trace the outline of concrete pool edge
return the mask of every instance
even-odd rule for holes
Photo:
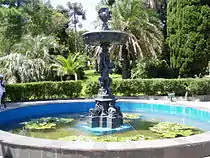
[[[30,158],[28,157],[41,158],[65,158],[71,156],[76,158],[91,157],[100,157],[111,158],[118,157],[122,158],[127,157],[138,157],[149,158],[153,157],[160,158],[201,158],[210,155],[210,131],[203,134],[187,137],[172,139],[156,140],[144,141],[122,142],[70,142],[55,140],[51,140],[34,138],[17,135],[2,131],[0,131],[0,141],[1,146],[0,155],[5,156],[9,156],[15,158]],[[132,99],[128,100],[120,99],[119,102],[129,102],[150,103],[174,105],[176,106],[180,105],[210,111],[210,102],[191,102],[183,101],[171,102],[164,100],[134,100]],[[13,103],[9,105],[9,109],[17,108],[27,106],[41,104],[58,103],[81,102],[89,102],[94,100],[86,99],[84,100],[66,100],[44,101],[29,102],[19,103]]]

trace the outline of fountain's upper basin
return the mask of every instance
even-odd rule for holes
[[[118,31],[112,30],[107,30],[103,31],[89,32],[84,33],[83,36],[85,43],[91,45],[97,46],[103,44],[113,44],[120,45],[125,44],[128,39],[129,35],[126,33]]]

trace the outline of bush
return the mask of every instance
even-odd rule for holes
[[[206,95],[210,94],[210,79],[194,79],[188,78],[190,79],[143,79],[123,80],[114,80],[111,86],[112,91],[114,95],[124,96],[128,96],[149,95],[156,95],[154,96],[162,95],[166,95],[169,93],[173,92],[178,96],[184,96],[187,90],[189,89],[192,95]],[[93,96],[97,94],[99,86],[98,87],[98,82],[88,82],[84,91],[87,96]]]
[[[64,82],[41,82],[31,83],[15,84],[11,84],[7,85],[6,89],[7,93],[7,99],[10,101],[19,101],[36,100],[47,99],[66,98],[74,98],[79,96],[82,89],[82,85],[81,81],[66,81]]]
[[[188,85],[189,90],[192,95],[203,95],[210,94],[210,79],[192,79],[190,82],[189,87]]]
[[[178,96],[184,96],[187,91],[189,95],[210,95],[210,79],[201,79],[199,78],[195,79],[189,78],[187,79],[146,79],[124,80],[113,80],[111,87],[113,94],[119,96],[128,96],[151,95],[157,96],[162,95],[166,95],[169,93],[174,92]],[[7,93],[7,99],[10,101],[17,101],[38,100],[47,99],[68,98],[78,98],[82,92],[83,92],[86,97],[92,97],[98,93],[99,85],[97,81],[93,81],[82,84],[82,81],[68,81],[64,82],[39,82],[35,83],[15,84],[11,84],[6,87]],[[82,86],[85,88],[82,90]]]
[[[144,78],[172,78],[172,70],[166,62],[165,60],[154,59],[150,59],[144,58],[145,59],[140,59],[136,65],[136,67],[132,69],[132,77],[133,79]]]

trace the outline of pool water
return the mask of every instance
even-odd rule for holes
[[[8,131],[17,134],[34,137],[52,139],[62,139],[67,138],[73,136],[86,136],[95,137],[92,133],[81,130],[77,128],[76,129],[77,125],[86,123],[86,119],[85,119],[88,114],[89,109],[95,107],[95,102],[91,102],[77,101],[74,102],[68,101],[64,102],[48,103],[41,103],[37,105],[32,105],[14,109],[10,110],[2,111],[0,114],[0,130]],[[141,119],[125,120],[123,121],[131,126],[132,126],[133,130],[128,131],[119,133],[115,133],[110,135],[100,136],[100,138],[105,138],[109,136],[116,137],[123,137],[143,135],[143,136],[152,138],[153,139],[159,139],[160,136],[148,129],[153,126],[160,122],[172,122],[191,126],[204,131],[210,131],[210,111],[200,110],[195,108],[182,106],[172,106],[164,104],[151,104],[136,102],[117,102],[117,105],[121,107],[121,111],[125,113],[136,113],[141,115]],[[36,118],[49,117],[63,117],[72,118],[75,120],[73,124],[69,124],[64,126],[60,126],[54,130],[42,131],[29,131],[24,129],[21,122],[30,121],[30,119]]]
[[[206,124],[206,122],[203,122],[182,117],[178,117],[174,115],[155,113],[145,112],[142,111],[141,113],[137,113],[141,116],[141,119],[126,119],[125,118],[124,123],[130,125],[133,129],[131,130],[119,133],[114,133],[108,136],[117,137],[122,137],[135,136],[142,135],[146,137],[150,137],[152,139],[160,139],[161,137],[155,133],[150,130],[149,131],[149,127],[153,127],[155,125],[159,122],[171,122],[188,125],[195,127],[199,127],[200,129],[205,131],[209,130],[210,124]],[[23,125],[19,122],[14,123],[9,126],[7,125],[6,127],[2,126],[0,128],[7,131],[17,134],[22,135],[33,137],[41,138],[52,139],[56,140],[65,138],[71,136],[83,136],[94,137],[95,135],[91,133],[76,128],[77,125],[86,123],[86,118],[85,120],[86,113],[81,113],[83,114],[72,114],[60,115],[57,117],[72,118],[77,121],[70,125],[66,125],[55,129],[56,130],[44,131],[27,131],[23,130]],[[100,138],[105,139],[107,135],[103,135],[105,136],[100,136]]]

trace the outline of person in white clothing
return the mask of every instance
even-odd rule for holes
[[[1,105],[5,106],[3,107],[6,108],[5,98],[6,94],[6,89],[5,91],[6,84],[4,80],[4,77],[1,73],[0,76],[0,91],[1,101]]]
[[[3,95],[3,91],[1,87],[0,89],[0,97],[1,99]],[[0,110],[1,108],[1,104],[2,102],[0,98],[0,100]]]

